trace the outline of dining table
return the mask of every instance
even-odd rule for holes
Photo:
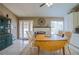
[[[53,52],[51,51],[56,51],[62,49],[63,53],[64,56],[65,54],[65,47],[68,43],[68,39],[65,37],[63,37],[58,35],[54,35],[56,34],[49,36],[44,35],[46,34],[37,34],[35,38],[34,46],[38,47],[38,55],[40,53],[40,49],[42,49],[46,51]]]

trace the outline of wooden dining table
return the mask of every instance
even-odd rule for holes
[[[62,49],[63,51],[63,55],[65,55],[65,47],[68,42],[68,39],[65,37],[60,36],[56,35],[53,35],[49,37],[44,34],[37,34],[35,38],[35,40],[34,44],[37,48],[38,46],[38,55],[40,51],[40,49],[42,49],[46,51],[53,52],[51,51],[56,51]]]

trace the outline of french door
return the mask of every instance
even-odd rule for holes
[[[28,38],[27,31],[33,31],[33,21],[31,20],[19,20],[19,38],[23,38],[21,39],[26,38],[24,39]]]

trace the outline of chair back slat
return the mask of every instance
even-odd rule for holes
[[[35,39],[32,32],[28,31],[27,30],[27,34],[29,39],[29,45],[32,46]]]
[[[72,33],[73,32],[65,32],[64,35],[69,39],[71,39]]]

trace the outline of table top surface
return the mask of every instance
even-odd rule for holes
[[[35,39],[38,40],[68,40],[66,39],[68,38],[64,37],[57,35],[52,35],[49,37],[45,36],[41,36],[41,35]]]

